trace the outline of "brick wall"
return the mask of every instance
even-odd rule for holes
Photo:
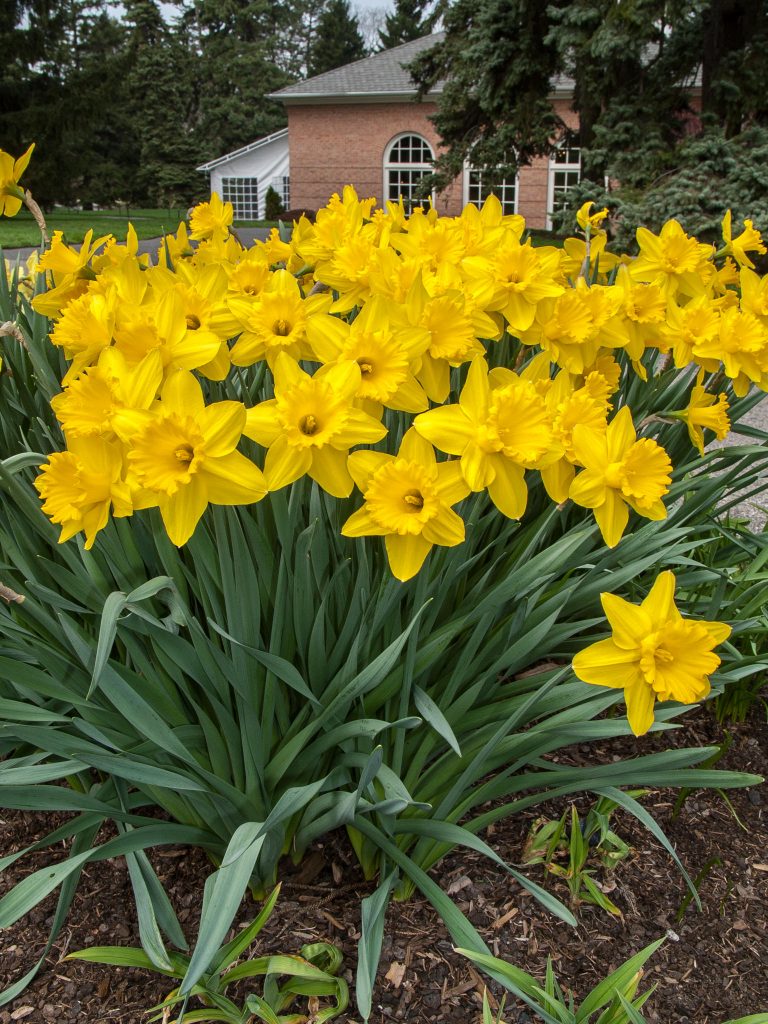
[[[436,109],[435,103],[393,103],[302,105],[289,105],[287,109],[289,126],[291,206],[315,209],[324,206],[333,192],[341,192],[345,184],[353,184],[361,197],[375,196],[382,202],[384,195],[384,153],[393,138],[402,132],[413,132],[424,136],[435,151],[439,151],[439,139],[429,117]],[[545,227],[547,212],[548,160],[542,159],[521,170],[519,179],[518,208],[530,227]],[[436,198],[436,207],[441,214],[458,215],[464,204],[464,183],[458,179]],[[555,100],[555,107],[567,124],[575,126],[575,117],[566,100]]]

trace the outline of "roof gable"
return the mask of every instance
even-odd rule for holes
[[[400,45],[316,76],[291,84],[269,96],[284,101],[336,98],[371,98],[385,96],[411,97],[416,95],[416,89],[405,66],[418,55],[442,40],[444,33],[435,33]],[[436,95],[442,92],[442,83],[438,83],[427,95]]]

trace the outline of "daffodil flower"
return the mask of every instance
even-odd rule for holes
[[[729,404],[725,394],[716,395],[707,391],[702,382],[704,372],[702,369],[697,378],[697,383],[692,389],[688,406],[685,410],[673,412],[669,414],[686,422],[691,442],[703,457],[704,451],[704,428],[711,429],[719,440],[723,440],[730,431],[730,421],[728,415]]]
[[[368,450],[354,452],[349,457],[349,469],[364,498],[364,505],[351,515],[342,528],[342,535],[348,537],[383,536],[391,572],[398,580],[406,581],[418,573],[433,545],[456,546],[465,538],[464,521],[451,507],[465,497],[469,491],[457,461],[437,463],[432,445],[410,428],[406,433],[396,456]]]
[[[569,496],[577,504],[592,509],[604,540],[609,547],[614,547],[620,540],[628,521],[630,507],[643,517],[658,521],[667,517],[662,498],[670,488],[672,466],[666,451],[650,438],[637,439],[630,410],[625,406],[619,411],[604,433],[582,425],[573,427],[573,446],[577,459],[585,468],[571,483]]]
[[[6,152],[0,149],[0,216],[14,217],[19,211],[25,194],[18,183],[21,176],[28,165],[35,147],[34,143],[29,146],[26,152],[16,159]]]
[[[188,541],[208,504],[241,505],[256,502],[266,495],[267,487],[261,470],[235,449],[241,437],[246,418],[245,408],[240,402],[226,401],[205,405],[201,388],[192,373],[180,370],[170,375],[162,388],[160,408],[150,412],[125,412],[114,420],[116,428],[128,445],[128,462],[140,488],[155,495],[169,538],[179,547]]]
[[[524,470],[538,467],[549,458],[552,462],[559,457],[560,451],[554,451],[551,419],[545,403],[532,382],[522,380],[511,371],[495,378],[501,386],[491,389],[487,364],[481,356],[473,360],[458,403],[433,409],[416,417],[413,428],[443,452],[461,457],[460,468],[468,488],[476,492],[487,488],[492,501],[503,514],[516,519],[522,517],[527,501],[527,489],[524,478]]]
[[[647,596],[638,607],[611,593],[600,594],[603,608],[613,632],[612,637],[593,644],[577,654],[573,661],[573,670],[577,677],[587,683],[624,689],[629,724],[635,735],[644,735],[653,724],[655,701],[675,700],[687,705],[704,699],[710,691],[709,676],[720,666],[720,658],[712,650],[732,633],[729,625],[719,622],[683,619],[674,602],[675,576],[670,570],[659,575]]]
[[[279,490],[307,473],[326,491],[336,497],[347,497],[353,489],[353,480],[347,468],[347,455],[350,447],[359,444],[373,444],[385,436],[386,428],[377,420],[353,404],[360,386],[361,371],[357,362],[349,360],[322,367],[311,377],[288,355],[281,353],[277,358],[274,371],[275,399],[266,401],[248,410],[244,434],[268,449],[264,471],[270,490]]]
[[[132,515],[134,508],[130,489],[124,478],[124,465],[122,444],[99,437],[78,437],[69,440],[68,451],[51,453],[47,463],[40,467],[40,474],[34,483],[43,501],[43,510],[50,518],[52,522],[61,526],[60,544],[82,530],[86,535],[85,548],[90,549],[94,543],[98,532],[107,525],[110,509],[115,517]]]
[[[366,303],[351,325],[337,317],[319,313],[307,321],[307,337],[316,355],[327,365],[354,359],[360,367],[361,381],[357,396],[366,411],[377,417],[381,416],[382,406],[413,413],[428,409],[427,395],[412,372],[428,345],[430,338],[426,331],[393,324],[388,314],[389,304],[382,297],[376,297]]]
[[[689,297],[703,294],[704,285],[700,272],[701,265],[713,256],[715,250],[712,246],[701,243],[686,234],[678,221],[673,218],[664,224],[659,235],[654,235],[649,229],[642,227],[637,229],[636,235],[641,254],[630,264],[630,274],[634,279],[660,285],[667,298],[673,299],[679,291]]]
[[[231,350],[231,362],[237,366],[249,366],[265,358],[272,370],[280,353],[285,353],[297,360],[315,358],[306,336],[307,320],[315,313],[327,312],[332,302],[331,293],[322,293],[303,297],[298,281],[287,270],[281,269],[274,273],[254,300],[233,296],[228,303],[232,315],[239,325],[240,336]]]
[[[191,213],[189,238],[193,240],[205,240],[226,235],[233,220],[233,205],[229,202],[223,203],[217,193],[213,192],[209,202],[197,204]]]
[[[752,220],[748,219],[743,220],[744,229],[740,235],[735,238],[732,237],[732,216],[730,208],[722,219],[722,236],[725,243],[721,253],[732,255],[740,267],[746,267],[754,270],[754,264],[747,255],[747,252],[756,252],[762,255],[768,251],[763,243],[760,232],[755,229]]]

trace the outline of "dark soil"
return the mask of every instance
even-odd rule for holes
[[[646,830],[623,811],[614,817],[614,828],[634,849],[611,878],[598,875],[623,913],[622,919],[587,905],[581,907],[576,931],[550,916],[512,880],[483,857],[467,851],[453,852],[434,873],[498,955],[541,978],[549,954],[561,983],[574,989],[577,1001],[607,973],[650,942],[666,934],[668,939],[647,966],[644,984],[659,986],[643,1012],[657,1024],[715,1024],[768,1009],[768,787],[727,792],[733,809],[716,791],[693,792],[673,818],[674,793],[656,790],[643,800],[674,844],[691,875],[700,878],[701,913],[693,903],[684,908],[685,884],[670,857]],[[119,859],[87,866],[67,923],[43,971],[13,1005],[0,1008],[0,1023],[57,1021],[61,1024],[141,1021],[145,1011],[169,993],[171,981],[142,971],[105,968],[62,960],[66,953],[92,945],[138,945],[138,932],[125,862]],[[483,979],[453,950],[450,939],[426,900],[419,897],[390,908],[372,1021],[462,1024],[479,1021]],[[299,869],[286,868],[278,906],[253,952],[294,953],[305,943],[325,939],[343,948],[345,977],[353,983],[360,901],[373,887],[362,880],[343,833],[314,848]],[[190,940],[196,933],[204,880],[212,867],[198,850],[168,848],[152,853],[152,859]],[[33,966],[45,943],[55,903],[54,895],[0,937],[0,988]],[[768,728],[763,710],[745,725],[729,727],[734,739],[721,766],[762,774],[768,759]],[[51,816],[8,811],[0,816],[0,856],[13,852],[51,831]],[[724,735],[705,708],[688,717],[686,729],[642,741],[641,753],[661,743],[708,744],[721,742]],[[505,860],[518,863],[534,814],[499,823],[486,838]],[[26,874],[64,855],[62,849],[24,857],[0,875],[0,895]],[[604,748],[571,748],[569,760],[609,760],[627,752],[627,740]],[[503,1013],[506,1024],[532,1024],[532,1016],[512,999]],[[533,877],[567,901],[565,885],[539,868],[528,869]],[[248,902],[237,917],[240,924],[254,918],[256,906]],[[542,809],[549,817],[561,814],[563,802]],[[346,1022],[356,1021],[353,998]]]

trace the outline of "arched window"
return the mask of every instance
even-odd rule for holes
[[[518,175],[511,179],[505,178],[492,185],[485,185],[483,179],[483,172],[466,163],[464,175],[464,203],[482,207],[484,201],[491,194],[496,195],[501,202],[502,210],[505,215],[517,213]]]
[[[417,197],[416,190],[421,179],[432,172],[434,156],[431,146],[422,136],[412,133],[397,136],[389,145],[385,153],[384,168],[384,190],[386,199],[397,202],[401,195],[406,209],[409,213],[413,208],[429,201]]]
[[[552,229],[552,214],[563,207],[567,201],[567,191],[580,182],[581,172],[581,154],[579,137],[575,134],[568,134],[558,143],[557,147],[550,156],[548,178],[547,228]]]

